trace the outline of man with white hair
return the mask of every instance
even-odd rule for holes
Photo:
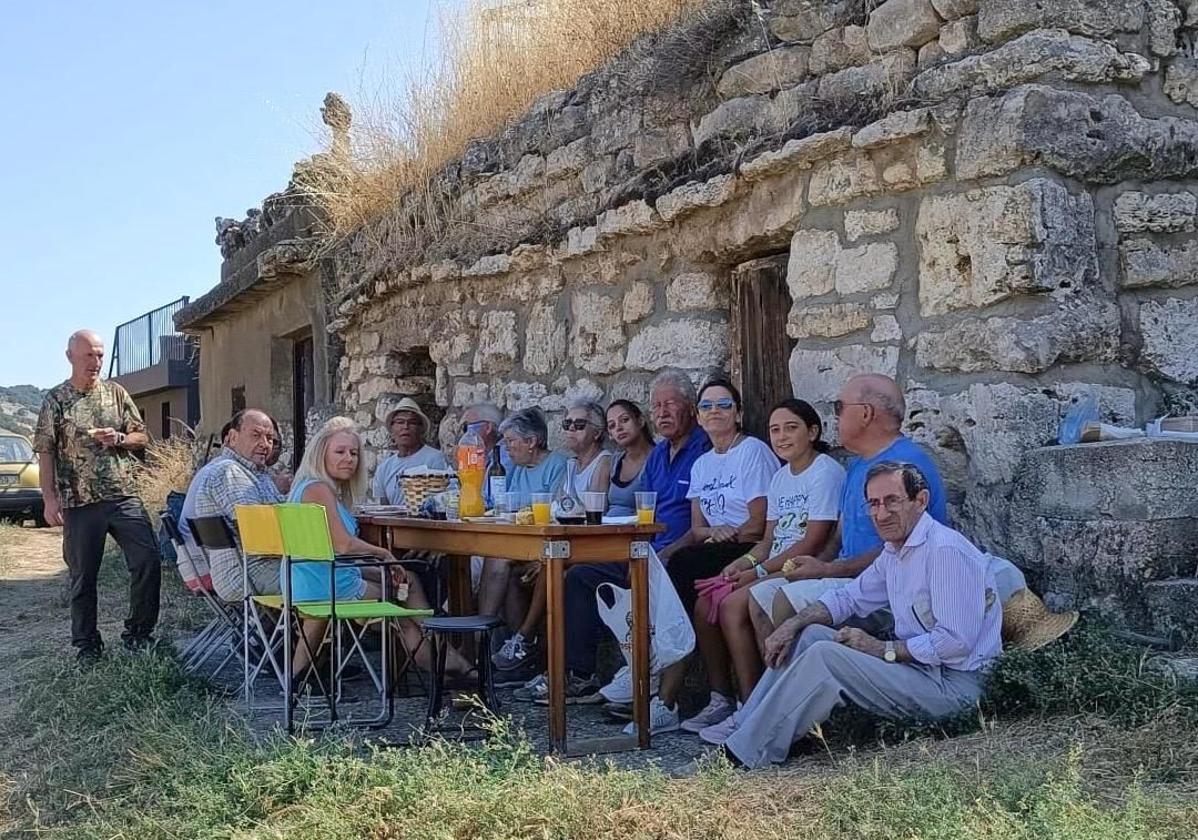
[[[52,525],[63,525],[63,555],[70,572],[71,588],[72,644],[82,665],[91,665],[102,655],[103,641],[97,627],[97,580],[107,535],[111,534],[123,552],[130,575],[130,604],[122,639],[127,649],[141,649],[153,643],[151,635],[159,615],[161,559],[148,516],[134,486],[134,452],[143,448],[149,440],[133,398],[118,384],[101,379],[105,343],[95,332],[80,329],[69,338],[66,355],[71,367],[71,378],[49,391],[42,404],[33,445],[38,454],[46,520]]]

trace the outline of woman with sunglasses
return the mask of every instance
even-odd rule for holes
[[[699,649],[705,661],[711,692],[709,704],[695,716],[681,723],[683,730],[695,732],[719,722],[734,712],[736,704],[727,649],[718,626],[707,621],[712,605],[709,596],[696,591],[696,582],[719,576],[730,562],[754,548],[764,535],[767,508],[767,492],[780,463],[765,443],[741,430],[741,395],[731,382],[719,378],[708,381],[699,391],[697,404],[699,423],[711,439],[712,449],[698,458],[692,468],[688,496],[692,501],[692,523],[684,546],[672,554],[667,569],[685,607],[691,612]],[[685,670],[671,666],[664,677],[659,699],[668,707],[672,707]]]
[[[612,468],[608,493],[608,513],[613,516],[631,516],[636,513],[635,494],[644,489],[644,467],[655,444],[648,421],[639,407],[629,400],[617,399],[610,404],[606,413],[608,435],[620,450],[619,454]]]
[[[764,672],[750,611],[753,600],[768,606],[792,573],[795,558],[819,554],[834,531],[838,520],[845,470],[827,453],[829,446],[822,438],[822,420],[813,407],[805,401],[790,398],[778,402],[769,415],[769,431],[772,450],[784,463],[771,479],[767,500],[767,512],[764,536],[751,550],[727,564],[721,575],[735,588],[718,606],[718,626],[736,675],[740,701],[746,701]],[[726,739],[737,726],[739,712],[700,732],[702,738]]]
[[[585,492],[607,492],[611,470],[611,453],[602,448],[607,430],[602,406],[592,401],[579,400],[571,406],[561,424],[564,435],[564,446],[576,462],[574,491],[580,496]]]

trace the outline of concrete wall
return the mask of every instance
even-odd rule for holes
[[[189,395],[189,388],[174,388],[135,397],[134,400],[152,437],[160,439],[162,431],[161,411],[163,403],[169,402],[170,415],[180,422],[171,425],[171,435],[179,435],[185,430],[178,423],[188,423],[187,411]]]
[[[224,313],[221,320],[203,328],[201,335],[200,376],[201,429],[203,434],[216,433],[232,413],[232,389],[244,386],[246,407],[262,408],[275,416],[289,441],[293,408],[292,379],[292,341],[305,334],[315,335],[314,350],[316,399],[318,405],[327,403],[331,396],[325,331],[323,298],[318,271],[314,270],[275,287],[243,310]]]

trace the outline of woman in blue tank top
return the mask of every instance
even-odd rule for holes
[[[655,444],[646,419],[639,406],[629,400],[617,399],[608,406],[606,413],[608,435],[620,449],[620,453],[611,471],[607,513],[612,516],[631,516],[636,513],[635,494],[644,488],[644,466]]]
[[[395,559],[389,550],[359,539],[359,526],[350,509],[366,497],[366,474],[361,462],[361,437],[352,419],[334,416],[315,434],[304,453],[287,501],[319,504],[326,508],[332,546],[336,555],[367,555],[383,560]],[[379,600],[382,596],[380,567],[339,567],[334,574],[337,601]],[[329,569],[326,563],[293,563],[291,567],[292,598],[296,602],[330,600]],[[309,661],[307,647],[315,650],[324,636],[327,622],[305,619],[302,628],[309,646],[297,645],[293,662],[293,673],[300,674]],[[418,578],[395,565],[391,570],[393,586],[408,584],[408,596],[403,604],[414,609],[428,608],[429,603]],[[429,653],[420,645],[421,631],[411,619],[399,624],[409,650],[417,650],[416,661],[422,667],[429,667]],[[447,660],[447,669],[454,674],[466,674],[473,667],[451,648]]]

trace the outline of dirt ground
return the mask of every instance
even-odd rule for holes
[[[60,528],[33,529],[4,525],[0,527],[0,640],[0,669],[14,677],[0,688],[0,703],[6,707],[11,698],[12,688],[19,683],[22,663],[29,663],[53,648],[59,648],[64,656],[69,654],[69,617],[66,604],[67,589],[66,570],[62,557],[62,537]],[[120,626],[120,617],[104,614],[106,636]]]

